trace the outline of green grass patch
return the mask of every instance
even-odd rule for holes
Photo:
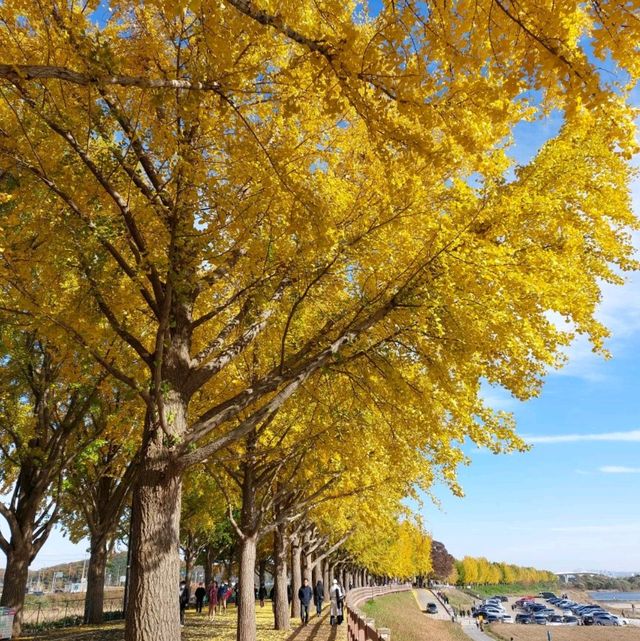
[[[371,600],[360,606],[361,611],[369,617],[375,619],[375,626],[389,628],[391,632],[391,641],[470,641],[459,625],[445,621],[437,620],[421,612],[415,599],[411,592],[403,592],[382,597]]]
[[[464,592],[456,589],[454,590],[446,590],[445,593],[449,600],[449,604],[457,610],[464,609],[470,609],[474,604],[475,599]]]

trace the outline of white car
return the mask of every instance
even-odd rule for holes
[[[628,625],[629,623],[628,619],[624,617],[617,615],[611,615],[616,619],[617,619],[619,625]]]
[[[514,620],[512,616],[508,614],[505,614],[502,618],[502,623],[510,624],[514,623]]]

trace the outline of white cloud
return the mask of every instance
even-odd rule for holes
[[[544,444],[565,443],[595,441],[624,442],[640,442],[640,430],[634,430],[626,432],[616,432],[589,434],[573,434],[540,436],[523,436],[524,440],[531,444]]]
[[[611,466],[603,466],[598,468],[600,472],[610,474],[629,474],[627,473],[635,474],[640,473],[640,467]]]

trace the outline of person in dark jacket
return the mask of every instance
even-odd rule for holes
[[[185,626],[185,611],[188,606],[190,596],[188,587],[186,581],[182,580],[180,583],[179,593],[180,615],[180,622],[181,626]]]
[[[316,606],[317,617],[321,616],[324,597],[324,588],[322,580],[318,580],[314,588],[314,603]]]
[[[206,596],[207,592],[204,586],[204,583],[200,582],[198,586],[195,591],[196,605],[196,612],[201,614],[202,610],[205,596]]]
[[[305,625],[308,623],[309,615],[309,606],[313,597],[313,593],[312,588],[308,585],[308,581],[306,578],[303,580],[303,584],[300,588],[298,592],[298,597],[300,601],[301,605],[301,616],[302,624]]]
[[[260,607],[264,607],[264,603],[267,596],[267,591],[266,586],[262,582],[258,590],[258,597],[260,605]]]

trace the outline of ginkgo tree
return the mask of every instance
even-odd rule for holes
[[[14,610],[13,634],[20,636],[29,567],[47,540],[60,515],[61,494],[66,473],[101,434],[102,426],[93,424],[89,418],[99,402],[104,375],[81,363],[74,362],[73,354],[58,351],[55,346],[3,318],[0,333],[0,496],[0,514],[7,526],[7,535],[0,533],[0,550],[7,556],[0,605]]]
[[[39,330],[80,346],[120,382],[132,388],[146,409],[133,492],[131,597],[126,640],[173,641],[179,634],[176,598],[181,481],[184,470],[242,438],[325,368],[338,367],[365,380],[420,372],[443,414],[453,412],[461,418],[459,432],[499,441],[505,426],[480,401],[480,381],[487,380],[524,399],[536,393],[546,368],[559,363],[559,348],[571,341],[571,330],[585,333],[599,349],[607,332],[593,317],[602,282],[620,282],[618,271],[634,267],[628,232],[635,224],[628,198],[629,158],[635,149],[633,115],[626,99],[640,72],[636,50],[640,29],[635,9],[622,0],[586,3],[575,0],[466,0],[456,3],[385,0],[379,5],[339,0],[186,2],[113,0],[105,18],[97,1],[44,4],[5,0],[0,8],[0,167],[2,178],[0,282],[9,307],[24,310]],[[507,153],[513,126],[554,110],[562,113],[562,129],[527,166],[514,169]],[[620,80],[599,76],[600,60],[610,60],[621,69]],[[554,322],[551,311],[571,322],[566,331]]]
[[[120,389],[105,389],[88,417],[88,421],[93,426],[96,437],[74,461],[73,465],[65,471],[62,494],[58,501],[61,507],[61,522],[72,542],[77,543],[85,538],[89,538],[89,557],[84,618],[85,623],[97,624],[103,621],[105,577],[109,557],[121,533],[121,522],[130,502],[130,491],[135,469],[134,454],[138,447],[139,427],[143,417],[135,413],[139,407],[129,401]]]

